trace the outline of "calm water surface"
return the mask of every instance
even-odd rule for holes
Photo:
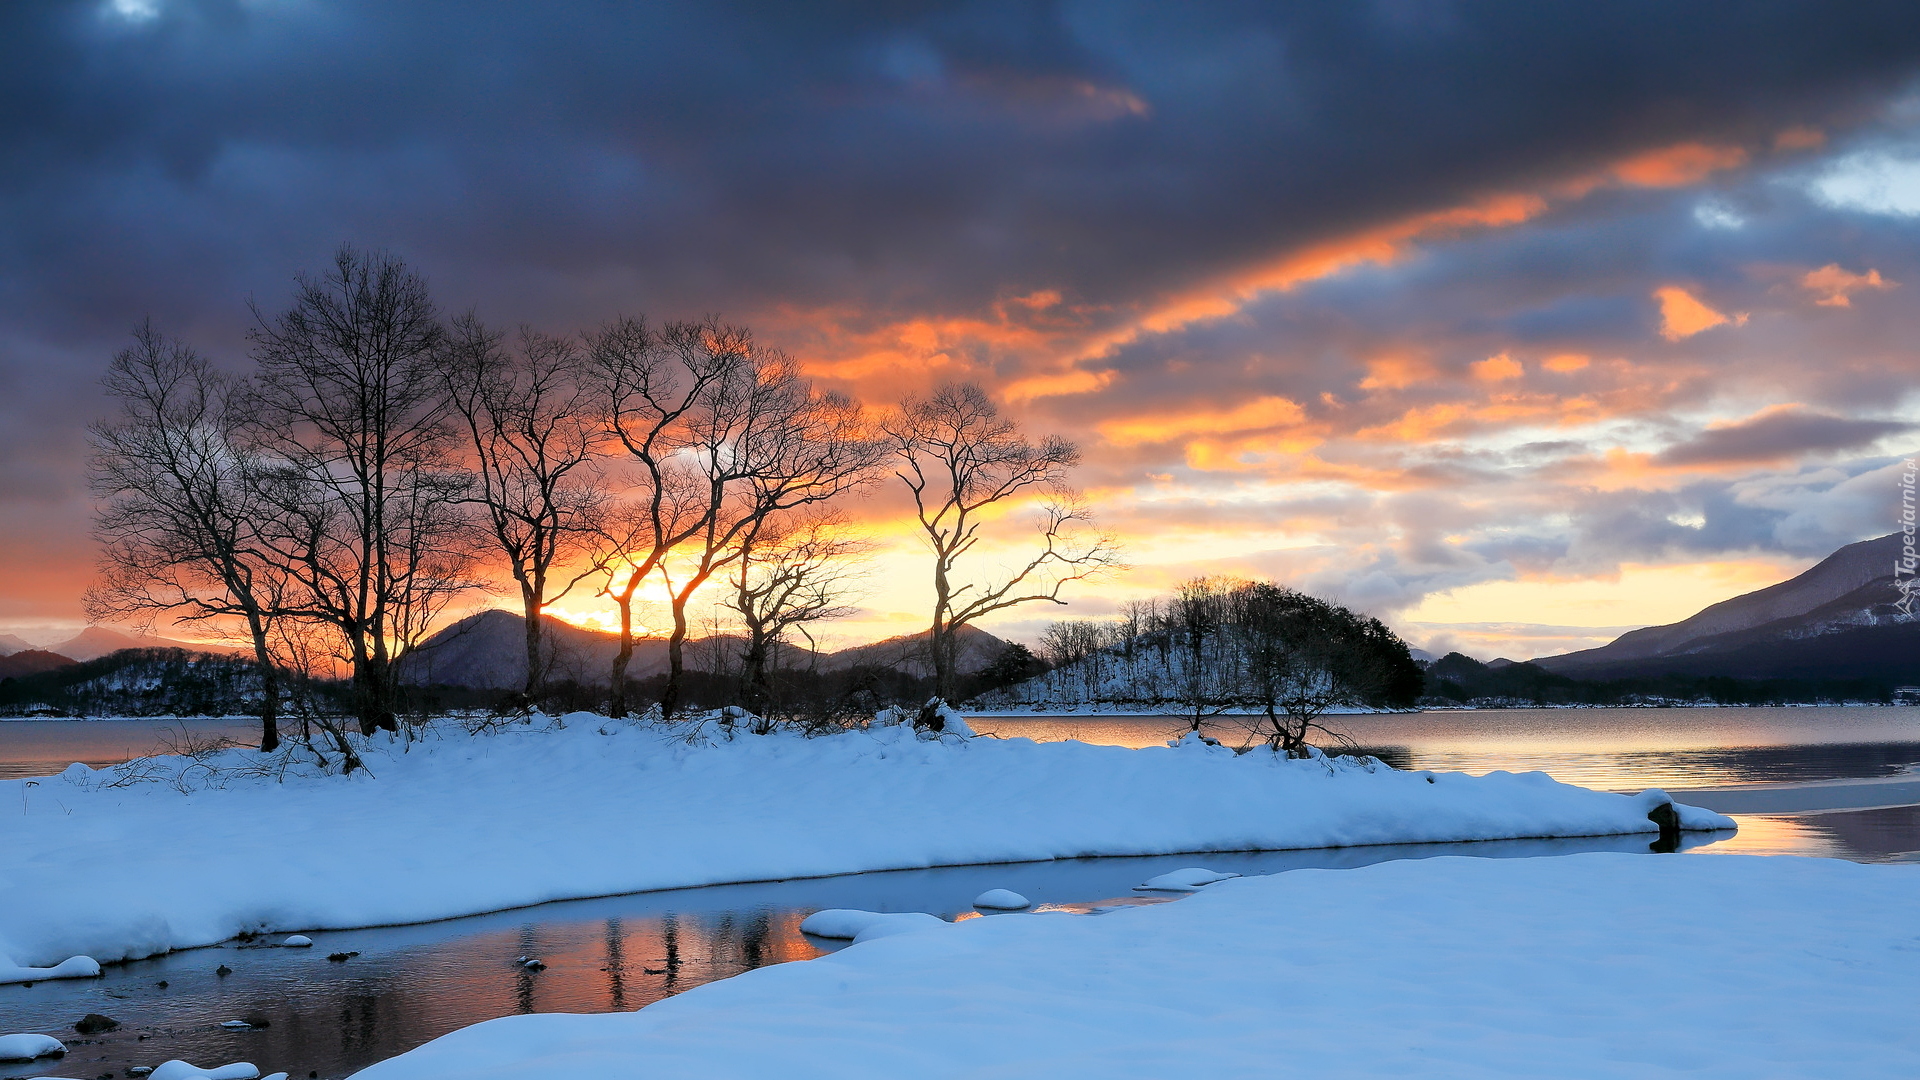
[[[831,907],[932,912],[948,919],[975,917],[970,900],[989,888],[1012,888],[1044,907],[1086,914],[1112,905],[1143,902],[1131,887],[1157,874],[1192,864],[1250,875],[1443,855],[1538,857],[1597,850],[1646,852],[1649,837],[1394,846],[1301,852],[1229,853],[961,867],[652,893],[555,904],[429,924],[310,934],[315,946],[299,950],[235,942],[107,968],[104,978],[0,986],[0,1029],[52,1033],[69,1046],[66,1058],[0,1066],[0,1077],[97,1077],[180,1057],[203,1067],[245,1060],[269,1071],[337,1078],[471,1023],[515,1013],[628,1011],[709,981],[770,964],[812,958],[841,945],[801,935],[798,924],[815,910]],[[120,1020],[120,1030],[88,1038],[73,1033],[72,1023],[92,1011]],[[269,1028],[237,1031],[219,1025],[255,1013],[265,1015]],[[513,963],[520,956],[536,957],[549,966],[533,973]],[[327,954],[352,951],[360,954],[337,964]]]
[[[182,719],[20,720],[0,720],[0,779],[54,775],[76,761],[97,769],[139,756],[167,752],[185,731],[197,738],[225,736],[245,745],[259,745],[259,721],[247,718],[190,718]]]
[[[1545,771],[1561,781],[1609,790],[1684,789],[1887,776],[1920,765],[1920,708],[1907,707],[1733,708],[1439,710],[1413,713],[1335,715],[1325,723],[1396,767],[1482,773],[1496,770]],[[1049,741],[1063,739],[1136,747],[1158,745],[1186,724],[1178,717],[1073,715],[993,716],[970,718],[977,731]],[[1208,721],[1205,731],[1234,745],[1245,740],[1246,730],[1229,717]]]

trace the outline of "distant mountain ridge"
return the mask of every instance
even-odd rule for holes
[[[0,679],[16,678],[74,665],[76,661],[64,655],[49,651],[30,648],[0,656]]]
[[[512,690],[524,685],[526,669],[523,616],[505,609],[490,609],[466,617],[433,635],[400,661],[403,678],[414,685],[442,685],[484,690]],[[551,678],[587,686],[605,686],[610,682],[612,661],[620,645],[617,633],[582,628],[548,616],[542,618],[554,655]],[[928,634],[924,632],[815,655],[802,650],[789,651],[790,663],[830,672],[865,664],[895,669],[920,678],[933,674],[925,646]],[[1006,649],[1006,642],[985,631],[966,626],[959,633],[959,671],[967,675],[986,668]],[[637,638],[628,670],[629,678],[645,679],[668,670],[667,639],[660,637]],[[719,651],[732,651],[739,639],[725,635],[688,640],[685,649],[688,668],[710,671],[732,661]]]
[[[1669,673],[1740,678],[1871,678],[1879,676],[1920,679],[1920,624],[1894,606],[1902,595],[1895,583],[1894,564],[1903,544],[1900,533],[1844,546],[1810,569],[1792,579],[1711,605],[1681,622],[1629,631],[1608,645],[1533,661],[1542,670],[1581,679]]]
[[[219,644],[199,643],[161,637],[131,634],[103,626],[90,626],[73,637],[59,643],[45,647],[47,651],[57,653],[78,662],[90,661],[124,649],[156,649],[173,648],[202,653],[227,654],[241,651],[232,646]]]

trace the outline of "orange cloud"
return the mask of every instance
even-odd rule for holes
[[[1865,274],[1849,273],[1834,263],[1806,273],[1801,279],[1801,285],[1818,296],[1816,304],[1820,306],[1851,307],[1850,293],[1863,289],[1885,290],[1897,287],[1898,283],[1883,279],[1876,269],[1869,268]]]
[[[1481,426],[1495,427],[1522,424],[1543,424],[1565,426],[1588,423],[1603,418],[1607,411],[1598,400],[1587,396],[1563,398],[1554,395],[1513,393],[1493,395],[1486,403],[1447,402],[1409,409],[1393,421],[1357,431],[1354,437],[1365,440],[1396,442],[1423,442],[1437,435],[1462,433]]]
[[[1230,410],[1205,410],[1182,414],[1141,416],[1102,423],[1097,427],[1104,438],[1117,445],[1128,446],[1171,441],[1185,436],[1205,434],[1215,435],[1296,425],[1305,419],[1304,409],[1297,403],[1280,396],[1265,396]]]
[[[1487,382],[1495,382],[1522,377],[1524,373],[1524,366],[1504,352],[1470,365],[1475,379]]]
[[[1015,380],[1000,389],[1001,397],[1010,402],[1023,402],[1042,397],[1089,393],[1103,389],[1113,381],[1115,373],[1111,371],[1090,371],[1075,369],[1062,372],[1036,375]]]
[[[1670,341],[1678,341],[1712,328],[1730,323],[1737,326],[1745,323],[1747,317],[1744,313],[1730,317],[1710,307],[1683,289],[1676,286],[1666,286],[1655,290],[1653,296],[1660,304],[1662,320],[1661,335]]]
[[[1712,173],[1744,164],[1748,156],[1747,151],[1737,146],[1711,146],[1699,143],[1685,143],[1636,155],[1613,165],[1610,171],[1614,177],[1623,182],[1644,187],[1675,187],[1696,183]]]
[[[1081,357],[1101,356],[1148,333],[1168,333],[1198,322],[1231,316],[1260,295],[1284,291],[1364,265],[1390,265],[1404,258],[1418,242],[1451,236],[1472,228],[1497,228],[1521,224],[1545,213],[1551,205],[1547,196],[1578,199],[1609,183],[1646,187],[1674,187],[1698,182],[1713,173],[1745,164],[1750,156],[1745,148],[1689,142],[1636,154],[1590,174],[1548,186],[1546,193],[1516,192],[1497,193],[1471,203],[1418,214],[1291,251],[1280,258],[1164,301],[1127,327],[1089,342]]]
[[[1261,295],[1284,291],[1367,264],[1388,265],[1405,257],[1415,242],[1455,235],[1470,228],[1510,226],[1528,221],[1547,210],[1547,200],[1535,194],[1503,193],[1468,204],[1420,214],[1292,251],[1277,259],[1163,302],[1127,327],[1093,341],[1081,356],[1100,356],[1147,333],[1167,333],[1198,322],[1230,316]]]
[[[1570,353],[1557,355],[1547,358],[1543,363],[1543,367],[1550,371],[1558,373],[1568,373],[1581,370],[1587,367],[1591,361],[1587,355]]]
[[[1367,362],[1369,375],[1359,383],[1359,388],[1367,390],[1403,389],[1434,377],[1435,372],[1431,364],[1424,358],[1394,355],[1373,358]]]
[[[1798,126],[1783,130],[1776,135],[1773,143],[1775,150],[1787,151],[1817,149],[1826,143],[1826,135],[1820,129],[1808,126]]]

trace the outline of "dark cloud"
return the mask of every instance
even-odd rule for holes
[[[1658,455],[1658,460],[1665,465],[1687,465],[1773,462],[1795,458],[1810,452],[1851,450],[1864,447],[1889,435],[1914,430],[1917,425],[1908,422],[1856,419],[1799,409],[1773,411],[1740,423],[1706,429],[1687,441],[1669,447]]]
[[[717,311],[783,330],[795,351],[901,320],[982,317],[998,303],[1045,288],[1062,294],[1046,349],[972,339],[959,362],[1004,380],[1157,302],[1296,248],[1403,217],[1557,182],[1638,152],[1693,139],[1761,147],[1782,127],[1864,125],[1920,65],[1920,9],[1908,4],[1343,4],[487,5],[153,0],[154,19],[121,18],[110,4],[0,4],[0,524],[0,572],[45,557],[72,594],[83,575],[82,427],[101,407],[90,386],[130,326],[145,316],[236,363],[249,295],[274,308],[296,270],[317,266],[341,240],[391,249],[427,272],[446,306],[565,331],[634,310],[669,315]],[[1655,325],[1648,282],[1679,274],[1760,313],[1786,305],[1791,278],[1753,279],[1742,260],[1823,265],[1841,248],[1904,280],[1912,236],[1842,231],[1833,213],[1751,230],[1717,248],[1690,226],[1688,195],[1600,193],[1521,231],[1461,240],[1429,257],[1251,303],[1242,316],[1142,338],[1084,365],[1114,380],[1098,398],[1038,398],[1025,414],[1098,442],[1101,421],[1178,406],[1225,411],[1264,394],[1297,400],[1323,439],[1455,402],[1470,365],[1508,347],[1593,352],[1595,366],[1562,380],[1616,416],[1704,401],[1734,346],[1702,334],[1655,357],[1672,368],[1656,392],[1604,363]],[[1197,518],[1328,522],[1327,533],[1358,543],[1382,520],[1405,532],[1403,549],[1370,563],[1351,589],[1387,604],[1541,563],[1575,540],[1524,525],[1564,509],[1545,472],[1593,447],[1585,437],[1517,449],[1329,442],[1319,481],[1351,485],[1229,511],[1209,499],[1238,483],[1146,443],[1090,457],[1089,484],[1128,485],[1150,468],[1194,485]],[[1826,326],[1789,322],[1753,368],[1842,423],[1911,386],[1905,323],[1866,302]],[[1370,359],[1395,347],[1421,352],[1434,370],[1393,393],[1364,389]],[[1722,193],[1743,214],[1760,217],[1789,196],[1754,186]],[[1461,554],[1442,538],[1496,518]],[[1843,356],[1788,368],[1839,343]],[[1455,489],[1482,501],[1445,507]]]

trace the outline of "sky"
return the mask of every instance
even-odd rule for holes
[[[45,643],[74,632],[92,566],[85,427],[109,414],[97,381],[143,318],[244,372],[250,299],[271,312],[342,242],[393,252],[426,275],[443,310],[570,334],[626,313],[668,319],[717,313],[800,357],[814,378],[878,408],[951,379],[980,382],[1029,432],[1066,434],[1084,449],[1075,483],[1128,553],[1125,573],[989,625],[1025,639],[1054,617],[1098,617],[1199,573],[1270,577],[1377,613],[1420,647],[1520,658],[1586,647],[1797,573],[1841,544],[1893,531],[1902,456],[1920,451],[1920,8],[1910,4],[1090,3],[399,5],[357,0],[112,0],[0,5],[0,630]],[[930,592],[898,491],[882,486],[849,508],[879,545],[858,614],[833,631],[850,642],[921,629]],[[1016,509],[984,565],[1016,555],[1028,524]],[[582,593],[557,610],[589,624],[611,610]]]

